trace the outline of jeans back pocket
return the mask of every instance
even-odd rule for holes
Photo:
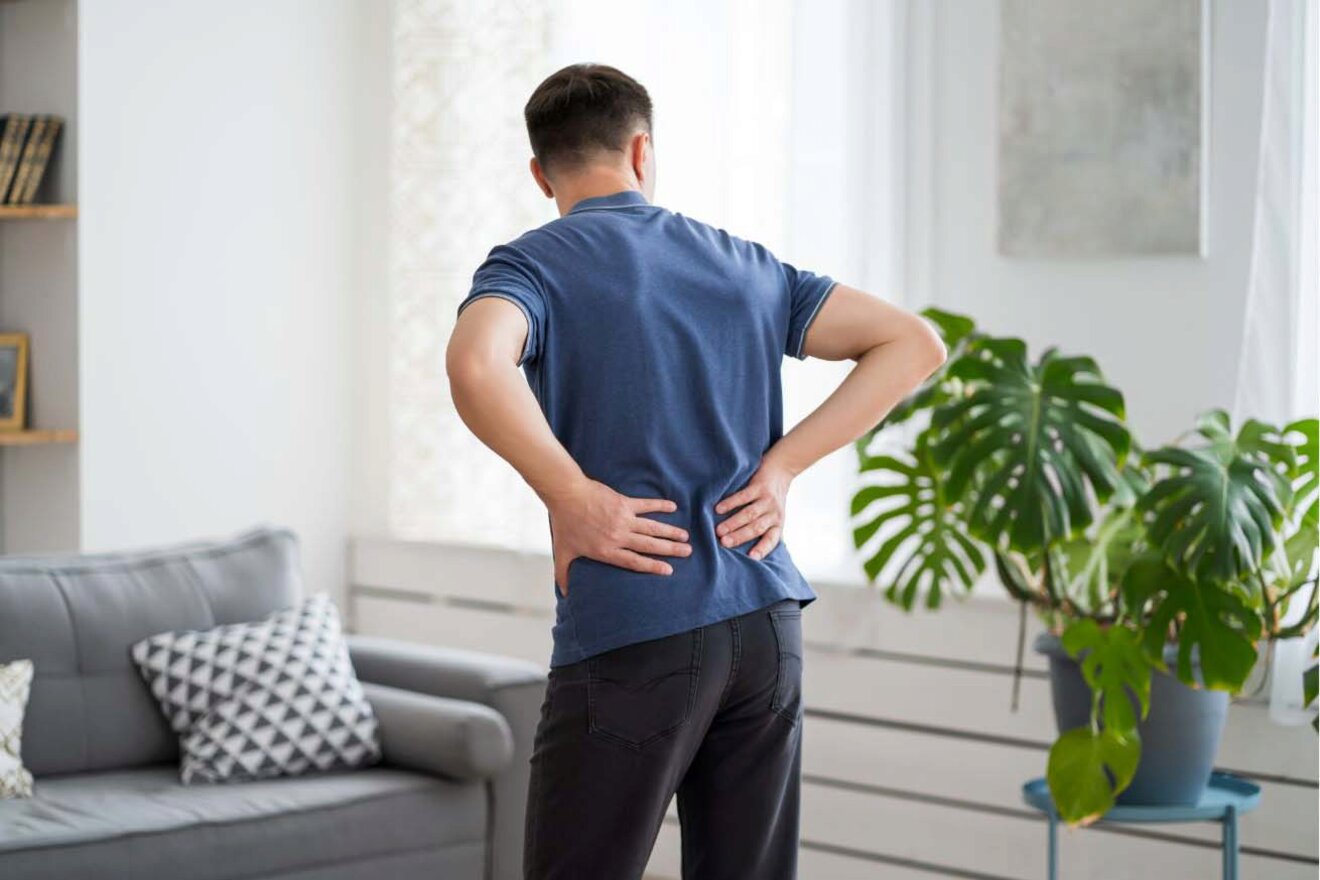
[[[790,605],[773,608],[769,614],[777,645],[777,676],[771,709],[791,723],[796,723],[801,714],[802,705],[803,644],[801,619],[802,615],[801,605]]]
[[[702,629],[696,629],[674,635],[616,648],[587,659],[588,705],[588,726],[591,733],[638,750],[678,730],[689,720],[695,702],[702,647]]]

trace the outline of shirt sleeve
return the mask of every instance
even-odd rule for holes
[[[525,345],[517,363],[519,366],[540,356],[546,330],[546,300],[540,275],[532,261],[521,251],[509,245],[501,245],[494,248],[475,273],[470,291],[458,307],[457,315],[472,302],[485,297],[498,297],[510,301],[523,312],[528,327]]]
[[[836,283],[832,278],[796,268],[786,263],[781,263],[788,287],[788,305],[789,315],[785,354],[802,360],[806,356],[803,350],[807,332]]]

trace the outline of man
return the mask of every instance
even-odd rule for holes
[[[640,84],[610,66],[574,64],[539,85],[525,108],[533,178],[562,216],[490,252],[462,305],[446,358],[455,407],[472,431],[519,472],[547,506],[552,542],[556,614],[549,681],[531,762],[524,859],[527,878],[640,879],[671,797],[678,796],[684,878],[770,880],[795,877],[802,717],[802,609],[816,598],[782,542],[786,498],[794,477],[862,434],[943,362],[945,348],[922,319],[862,292],[781,262],[764,248],[652,204],[656,174],[649,95]],[[780,367],[784,355],[855,361],[856,365],[829,398],[787,434],[782,431]]]

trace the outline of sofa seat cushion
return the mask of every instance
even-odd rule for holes
[[[0,802],[0,877],[51,880],[187,877],[197,880],[242,880],[297,870],[373,859],[382,855],[483,845],[487,823],[487,799],[482,783],[461,783],[389,768],[214,786],[181,786],[175,767],[159,767],[39,779],[33,799]]]

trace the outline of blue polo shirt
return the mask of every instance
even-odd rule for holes
[[[565,598],[550,580],[556,604],[551,667],[572,663],[608,650],[718,622],[793,597],[809,605],[817,596],[797,569],[783,540],[761,561],[748,556],[756,541],[734,548],[723,548],[716,535],[715,504],[748,483],[764,454],[783,434],[780,365],[785,355],[801,359],[806,331],[833,287],[833,280],[781,263],[766,248],[647,202],[638,191],[580,200],[568,214],[490,251],[459,310],[488,295],[507,299],[523,310],[529,329],[519,362],[552,430],[586,474],[627,496],[673,499],[677,512],[649,516],[688,529],[692,551],[689,557],[664,557],[674,571],[668,576],[639,573],[581,557],[571,562]]]

